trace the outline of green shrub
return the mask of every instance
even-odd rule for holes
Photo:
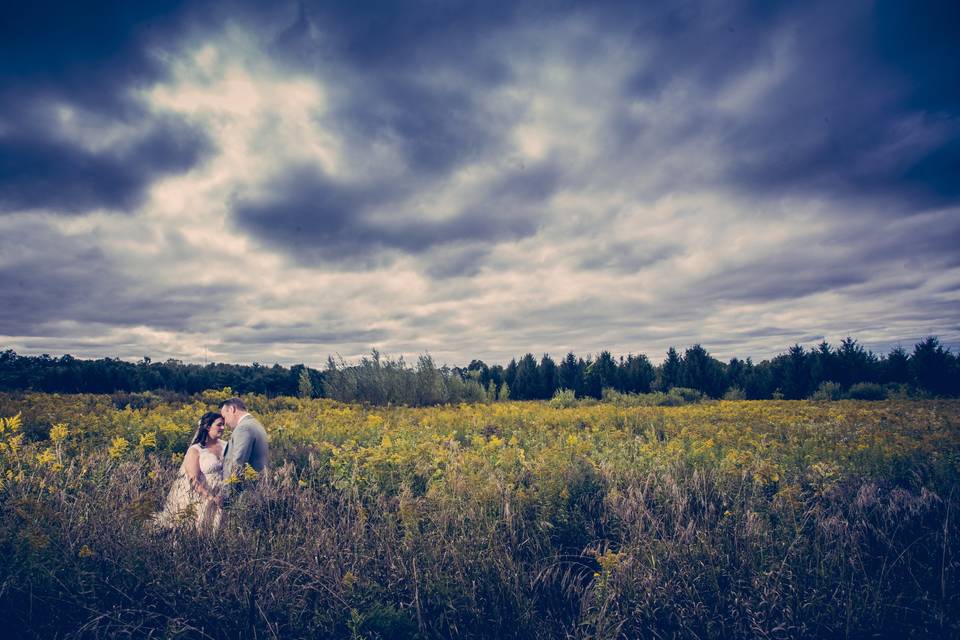
[[[621,393],[612,388],[604,388],[602,392],[602,401],[624,407],[659,406],[681,406],[701,402],[706,396],[695,389],[675,387],[667,393],[655,392],[645,394]]]
[[[824,381],[810,397],[811,400],[822,401],[833,401],[842,399],[843,395],[843,390],[840,384],[830,381]]]
[[[850,399],[863,400],[882,400],[886,398],[886,393],[883,387],[877,383],[865,382],[861,382],[851,386],[847,394]]]
[[[682,404],[687,404],[698,403],[705,399],[705,395],[698,390],[684,387],[675,387],[669,390],[668,396],[672,396],[680,399]]]
[[[569,408],[577,406],[578,403],[574,391],[569,389],[558,389],[550,401],[550,406],[556,408]]]
[[[743,389],[737,386],[735,386],[728,389],[725,393],[723,397],[724,400],[746,400],[746,395]]]

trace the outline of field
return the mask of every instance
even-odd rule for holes
[[[225,392],[209,392],[190,402],[166,402],[147,393],[119,399],[106,396],[0,395],[0,620],[21,637],[354,637],[652,638],[958,637],[960,631],[960,401],[809,402],[805,401],[709,402],[677,407],[630,406],[626,401],[555,406],[548,402],[511,402],[424,408],[367,408],[324,400],[246,398],[271,434],[272,468],[229,514],[217,536],[201,538],[189,530],[163,536],[151,533],[145,522],[160,505],[199,416],[226,397]]]

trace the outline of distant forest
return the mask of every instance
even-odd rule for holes
[[[429,355],[420,356],[415,364],[383,356],[375,351],[353,364],[330,357],[323,371],[301,365],[285,367],[279,365],[189,364],[176,360],[153,362],[148,356],[135,363],[111,358],[89,360],[72,357],[22,356],[9,349],[0,353],[0,390],[112,394],[144,392],[185,395],[229,387],[237,393],[326,397],[349,402],[419,405],[511,399],[581,398],[683,392],[676,396],[739,399],[839,399],[844,398],[879,399],[890,396],[960,396],[960,357],[941,345],[937,337],[929,337],[916,344],[911,352],[899,347],[879,356],[863,348],[855,339],[845,338],[836,348],[825,342],[809,350],[797,344],[774,358],[757,363],[736,358],[723,363],[698,344],[682,352],[670,347],[663,362],[655,365],[644,354],[615,358],[608,350],[585,359],[570,352],[558,362],[546,354],[538,359],[530,352],[504,367],[474,360],[466,367],[437,366]]]

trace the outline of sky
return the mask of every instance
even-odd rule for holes
[[[321,365],[331,353],[353,360],[373,349],[394,357],[429,353],[440,362],[462,366],[474,358],[502,364],[525,353],[645,353],[658,363],[668,347],[701,343],[716,357],[768,358],[790,347],[852,336],[879,354],[935,334],[956,352],[960,344],[960,4],[953,1],[894,2],[595,1],[591,2],[411,0],[400,2],[32,2],[9,5],[0,21],[0,348],[31,354]]]

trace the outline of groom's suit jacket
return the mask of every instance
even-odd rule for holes
[[[249,463],[253,469],[259,473],[264,469],[267,463],[268,451],[268,441],[265,429],[257,419],[248,414],[241,419],[231,436],[224,454],[223,478],[228,479],[235,473],[242,480],[244,466]]]

